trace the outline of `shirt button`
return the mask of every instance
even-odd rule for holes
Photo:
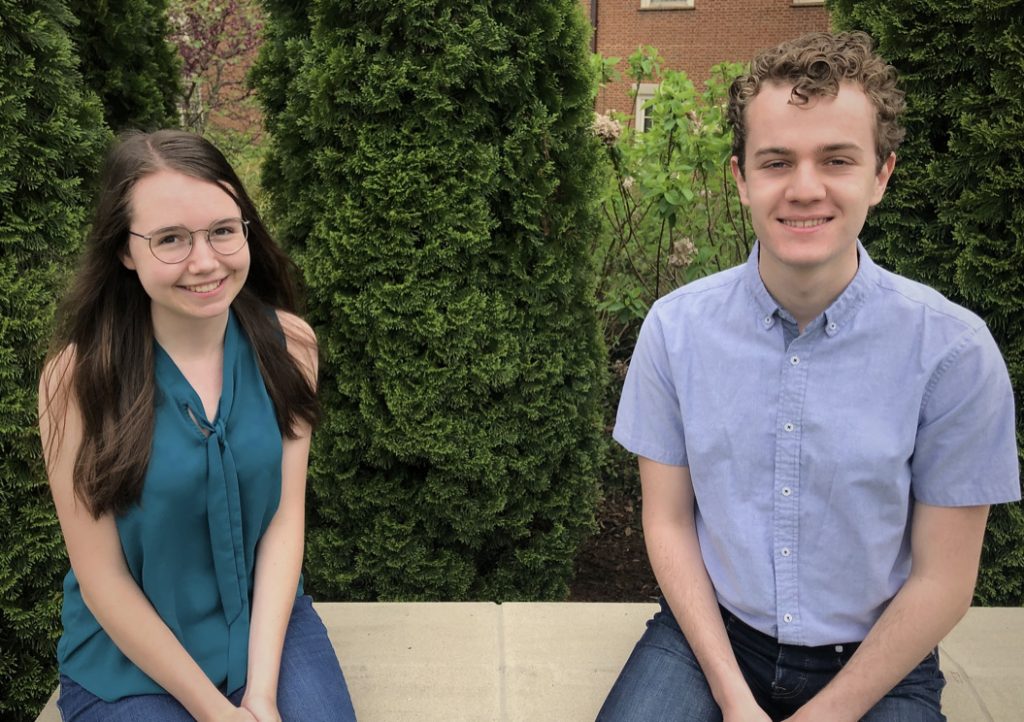
[[[828,329],[832,331],[834,331],[838,328],[836,322],[830,322],[828,325]]]
[[[784,487],[781,491],[782,495],[787,497],[791,495],[792,491],[789,487]]]
[[[773,323],[773,319],[771,315],[770,315],[763,317],[763,323],[766,327],[770,327]]]
[[[795,428],[794,424],[790,423],[785,423],[783,429],[788,432],[792,432]]]
[[[788,613],[787,613],[783,615],[783,618],[784,622],[789,623],[793,622],[793,615]]]
[[[800,360],[799,357],[795,355],[791,357],[790,361],[791,365],[795,366],[799,364]]]
[[[781,551],[782,556],[787,557],[789,557],[791,553],[790,549],[784,547]]]

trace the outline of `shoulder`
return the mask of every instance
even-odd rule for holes
[[[77,362],[77,349],[72,343],[48,357],[43,367],[39,383],[39,399],[40,409],[47,407],[59,398],[66,400],[72,387],[73,377]]]
[[[745,265],[741,265],[718,272],[690,282],[659,298],[652,306],[649,315],[658,319],[664,324],[673,326],[683,322],[690,315],[703,316],[722,312],[729,305],[727,300],[738,291],[742,291]]]
[[[82,435],[82,421],[80,409],[74,391],[74,376],[77,360],[77,351],[74,345],[68,345],[48,358],[41,373],[38,394],[38,419],[45,461],[50,470],[62,454],[61,446],[76,450]],[[57,477],[51,476],[51,483]]]
[[[279,309],[275,309],[276,318],[285,336],[289,341],[294,340],[298,342],[316,344],[316,336],[311,326],[303,319],[299,316],[293,313]]]
[[[881,294],[882,305],[874,309],[874,315],[887,331],[879,338],[900,341],[891,345],[911,350],[921,368],[929,370],[928,394],[944,378],[946,383],[959,388],[955,393],[965,392],[975,380],[996,378],[999,386],[1008,385],[1008,380],[1001,352],[984,320],[970,310],[950,300],[933,288],[880,268],[877,284]]]
[[[985,327],[985,323],[978,315],[966,308],[950,300],[938,291],[926,285],[878,267],[877,286],[885,294],[886,304],[895,310],[899,310],[935,324],[939,324],[953,332],[975,333]]]
[[[317,367],[318,347],[315,333],[310,325],[299,316],[293,313],[279,309],[275,309],[276,317],[286,342],[287,348],[290,354],[303,369],[315,377]]]

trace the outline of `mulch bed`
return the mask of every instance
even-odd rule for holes
[[[638,494],[618,491],[607,494],[598,507],[596,514],[598,532],[585,543],[577,557],[575,578],[571,584],[569,602],[656,602],[659,595],[658,585],[650,568],[644,543]]]

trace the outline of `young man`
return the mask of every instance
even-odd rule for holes
[[[982,320],[932,290],[876,267],[857,240],[869,209],[880,201],[894,167],[903,99],[892,68],[874,53],[867,35],[816,33],[761,53],[730,91],[730,116],[735,130],[732,169],[742,201],[750,210],[758,240],[747,264],[684,286],[656,303],[645,320],[623,390],[614,437],[639,457],[647,549],[665,599],[622,671],[598,718],[601,722],[750,721],[836,722],[942,720],[936,646],[968,609],[972,596],[989,505],[1020,499],[1012,392],[1004,362]]]

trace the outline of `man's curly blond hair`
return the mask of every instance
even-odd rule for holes
[[[738,159],[741,172],[745,170],[744,157],[747,134],[745,109],[766,83],[793,86],[790,103],[803,106],[816,96],[837,96],[841,82],[848,81],[859,85],[876,108],[875,147],[877,172],[903,139],[905,132],[897,120],[904,108],[904,92],[898,88],[896,70],[875,53],[871,38],[863,32],[824,33],[815,31],[761,52],[753,59],[749,74],[738,77],[730,86],[728,116],[733,129],[732,152]]]

